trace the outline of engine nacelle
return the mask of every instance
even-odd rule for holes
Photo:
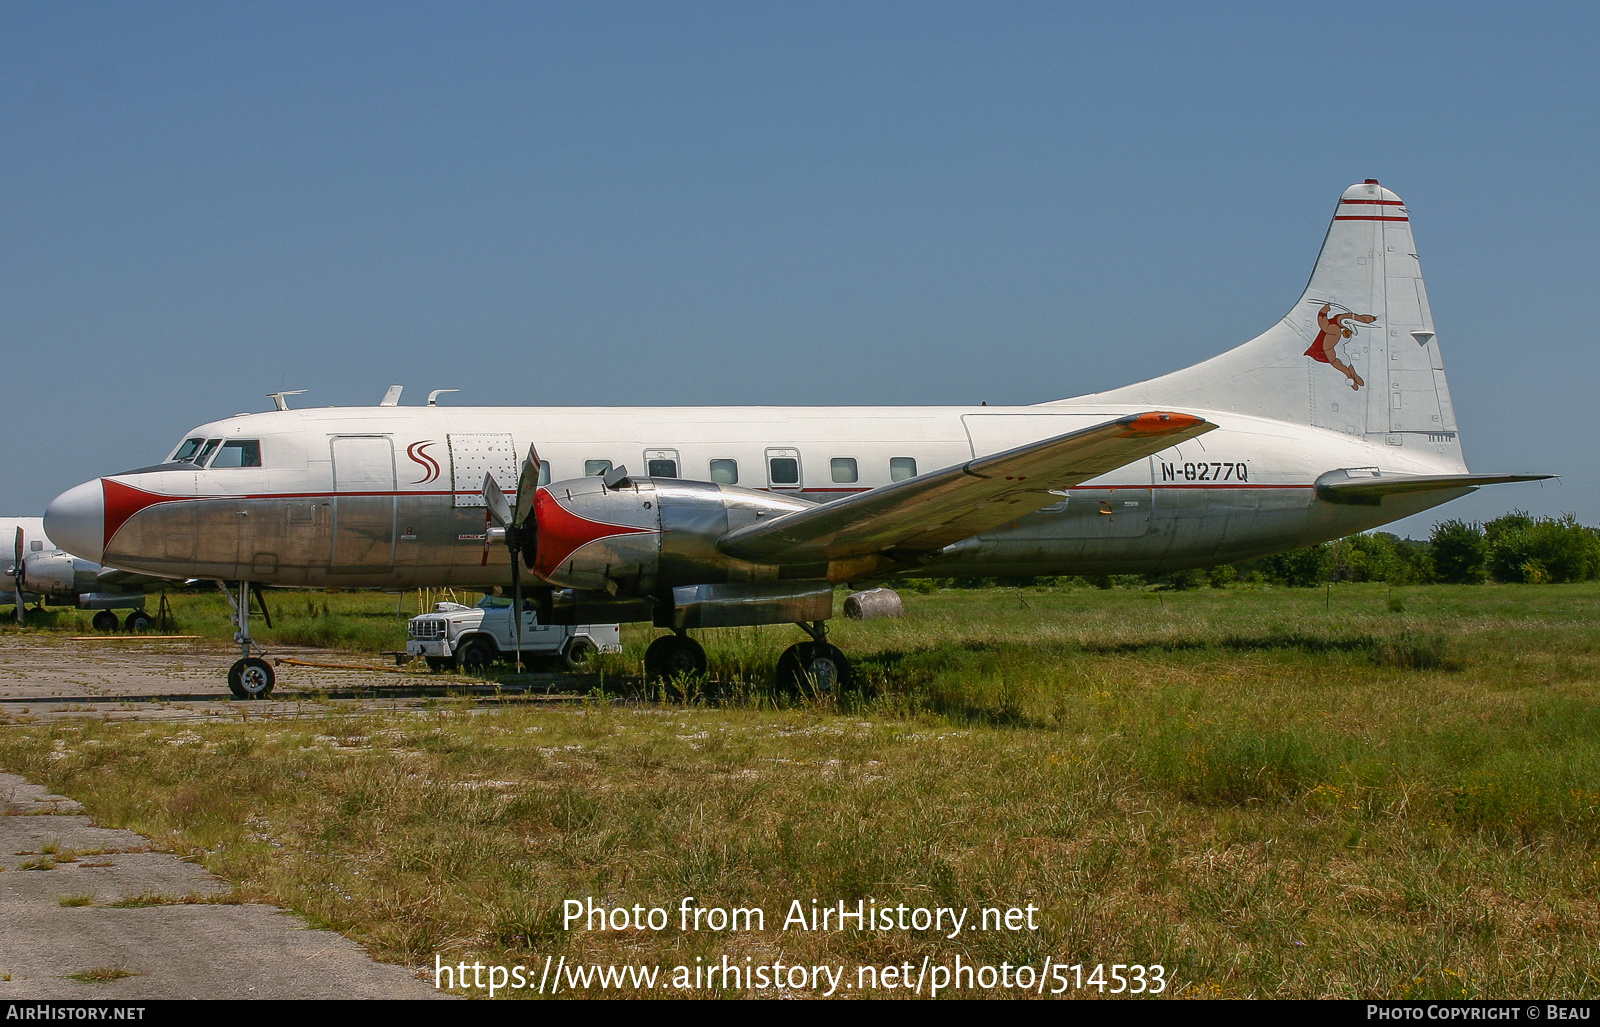
[[[534,573],[551,584],[623,597],[661,596],[676,586],[776,580],[780,569],[731,559],[716,550],[716,539],[758,520],[810,508],[812,504],[797,498],[734,486],[670,479],[628,478],[609,488],[600,477],[586,477],[540,486],[535,499],[537,534]],[[807,568],[793,576],[825,577],[825,571]]]
[[[96,586],[95,577],[89,570],[93,565],[58,549],[25,554],[23,566],[23,577],[27,591],[54,597],[74,596],[80,592],[93,591]]]

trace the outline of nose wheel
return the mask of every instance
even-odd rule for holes
[[[271,666],[265,660],[255,657],[246,657],[235,662],[230,669],[228,676],[229,691],[237,698],[246,700],[267,698],[275,685],[275,674]]]

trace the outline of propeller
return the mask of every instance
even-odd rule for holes
[[[491,473],[486,473],[482,491],[490,519],[503,529],[505,541],[511,557],[513,601],[513,625],[516,671],[521,674],[521,642],[523,611],[521,583],[521,572],[524,562],[530,570],[534,565],[537,543],[537,525],[534,510],[534,500],[540,477],[541,462],[534,446],[530,446],[527,458],[523,462],[517,484],[517,502],[514,510]]]
[[[16,618],[20,624],[24,621],[23,591],[24,577],[24,556],[25,536],[23,527],[18,526],[16,531],[14,555],[15,559],[12,573],[14,585],[14,597],[16,609]]]

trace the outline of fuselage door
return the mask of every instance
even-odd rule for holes
[[[396,501],[396,475],[392,440],[386,436],[333,436],[331,440],[334,493],[334,524],[330,571],[336,573],[392,567],[394,563]]]
[[[681,478],[679,455],[677,449],[648,449],[643,452],[647,477]]]
[[[800,455],[798,449],[773,447],[765,450],[769,488],[773,491],[800,490],[803,486],[803,479]]]

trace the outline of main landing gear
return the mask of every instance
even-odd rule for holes
[[[682,677],[698,678],[705,675],[708,668],[708,661],[704,648],[680,628],[675,634],[662,636],[654,640],[647,649],[645,655],[645,676],[648,681],[671,680]]]
[[[826,621],[796,624],[810,636],[809,641],[799,643],[782,652],[777,665],[777,688],[781,694],[820,696],[837,694],[854,688],[854,674],[849,659],[826,639]],[[652,642],[645,653],[645,676],[648,681],[670,681],[683,677],[696,678],[706,675],[708,662],[704,648],[680,628],[673,634],[659,637]]]
[[[119,624],[129,632],[141,632],[149,629],[154,622],[151,617],[142,610],[136,609],[128,614],[125,620]],[[106,632],[118,631],[119,621],[115,612],[111,610],[102,610],[95,614],[92,623],[95,630]]]
[[[777,682],[779,691],[791,694],[836,695],[853,687],[853,672],[849,661],[841,651],[826,640],[826,621],[815,621],[810,624],[800,623],[796,624],[811,636],[811,641],[799,643],[784,651],[777,664]]]
[[[252,651],[265,655],[265,651],[255,644],[250,636],[250,583],[242,581],[237,583],[237,598],[226,582],[218,581],[218,585],[232,608],[236,632],[234,640],[241,648],[241,658],[233,664],[228,673],[228,682],[231,693],[238,699],[267,699],[275,685],[275,671],[265,659],[252,655]],[[271,622],[263,598],[262,610],[270,628]]]

